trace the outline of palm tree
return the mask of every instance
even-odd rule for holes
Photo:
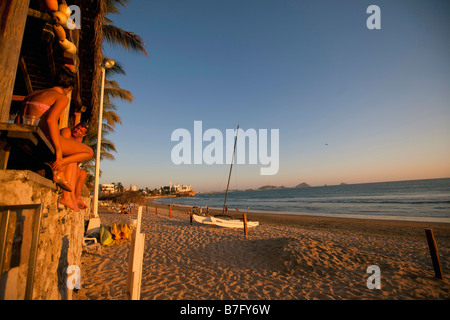
[[[113,21],[107,16],[120,13],[120,7],[125,8],[129,1],[130,0],[105,0],[102,2],[104,15],[102,28],[104,40],[111,45],[116,46],[121,46],[129,51],[131,50],[143,54],[148,55],[145,49],[143,40],[140,36],[128,31],[122,29],[114,25]],[[125,89],[121,88],[117,82],[113,80],[107,80],[105,84],[105,90],[104,109],[103,116],[106,122],[109,126],[107,132],[113,132],[116,124],[121,122],[120,116],[116,113],[117,107],[112,103],[111,99],[120,99],[131,103],[134,99],[132,93]],[[125,72],[120,62],[117,62],[113,68],[107,70],[106,76],[115,75],[113,74],[125,75]]]
[[[105,137],[113,131],[116,124],[121,123],[121,119],[117,112],[117,108],[112,102],[113,99],[120,99],[129,102],[134,100],[132,93],[125,89],[121,88],[117,82],[108,78],[105,82],[105,91],[103,110],[103,118],[106,123],[102,123],[102,131],[101,152],[100,159],[105,159],[114,160],[115,158],[112,152],[117,152],[116,148],[113,142]],[[102,28],[104,40],[111,45],[116,46],[121,46],[127,50],[148,55],[144,47],[144,42],[140,36],[128,31],[126,31],[114,25],[113,21],[107,17],[107,15],[120,13],[119,6],[124,7],[128,4],[129,0],[102,0],[103,10],[104,14]],[[95,152],[97,149],[97,132],[95,123],[91,123],[91,129],[84,138],[84,142],[92,148]],[[114,75],[126,75],[121,63],[117,61],[114,67],[106,70],[106,77]],[[91,160],[87,161],[82,164],[82,168],[88,172],[88,176],[92,174],[95,169],[94,156]],[[89,181],[90,177],[86,180]]]
[[[121,182],[118,182],[117,184],[117,188],[119,192],[123,192],[124,190],[124,188]]]
[[[114,22],[106,15],[113,14],[119,14],[120,12],[119,6],[125,8],[129,1],[130,0],[106,0],[103,2],[105,15],[103,18],[103,39],[109,44],[113,46],[120,46],[124,48],[129,51],[131,50],[138,53],[142,53],[148,56],[145,47],[143,39],[138,35],[132,32],[124,30],[114,25]]]

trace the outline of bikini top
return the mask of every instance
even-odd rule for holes
[[[28,101],[27,100],[26,105],[32,105],[38,107],[44,114],[50,107],[50,106],[46,104],[38,102],[32,101]]]

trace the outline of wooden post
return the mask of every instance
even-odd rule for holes
[[[192,219],[193,221],[193,216],[191,215],[193,215],[192,211],[192,207],[190,210],[190,215],[189,213],[190,217],[190,224],[191,226],[193,222]]]
[[[20,55],[27,16],[30,0],[2,0],[0,3],[0,67],[1,71],[0,76],[0,122],[8,122],[12,97]]]
[[[141,205],[138,210],[136,229],[133,232],[130,246],[128,266],[127,282],[126,291],[126,295],[128,300],[140,300],[141,280],[143,259],[144,247],[145,234],[141,233],[141,221],[142,211],[143,207]]]
[[[434,236],[433,230],[428,228],[425,231],[427,239],[431,257],[435,274],[435,277],[442,280],[443,278],[443,274],[440,262],[437,245]]]
[[[247,237],[248,237],[248,233],[247,220],[247,215],[245,214],[243,214],[244,231],[244,236]]]
[[[158,211],[158,207],[156,204],[155,206],[155,214],[156,216]]]
[[[68,101],[68,103],[61,115],[60,117],[59,124],[59,128],[61,129],[67,127],[68,127],[69,120],[70,104],[71,104],[72,92],[71,92],[67,95]]]
[[[169,219],[171,219],[171,206],[169,203]]]

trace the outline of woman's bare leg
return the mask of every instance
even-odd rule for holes
[[[69,184],[67,182],[66,175],[63,173],[67,170],[67,165],[71,163],[75,163],[85,161],[91,159],[93,155],[93,149],[82,143],[73,139],[68,139],[60,135],[60,143],[62,151],[63,158],[61,162],[58,167],[58,170],[54,170],[53,175],[53,179],[55,183],[59,183],[60,187],[64,189],[63,187],[70,188]],[[73,189],[69,190],[73,192]]]
[[[75,189],[77,174],[76,176],[77,170],[77,165],[76,163],[72,163],[68,165],[67,165],[63,175],[67,180],[66,180],[70,185],[73,191]],[[80,210],[74,197],[74,191],[70,192],[64,191],[63,189],[62,196],[59,201],[62,204],[71,209],[75,211],[79,211]],[[61,173],[59,175],[61,178]]]
[[[80,209],[85,209],[88,207],[87,206],[83,201],[81,197],[81,191],[87,176],[87,173],[83,170],[77,167],[77,178],[76,185],[74,190],[74,194],[76,201],[77,204]]]
[[[88,160],[93,157],[93,150],[85,144],[80,142],[73,139],[68,139],[61,136],[60,138],[62,151],[63,155],[63,159],[61,165],[62,170],[68,164],[76,162],[76,163]]]

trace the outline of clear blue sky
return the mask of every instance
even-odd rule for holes
[[[154,188],[171,183],[190,184],[196,191],[221,190],[225,189],[229,165],[174,165],[171,160],[171,150],[178,142],[171,142],[171,133],[178,128],[185,128],[193,134],[194,120],[202,120],[204,130],[215,127],[224,133],[239,124],[242,129],[280,129],[280,168],[277,175],[260,176],[260,165],[235,165],[231,187],[241,189],[258,187],[268,184],[291,187],[303,182],[315,185],[450,177],[450,32],[450,1],[374,0],[333,1],[273,0],[134,0],[118,15],[110,16],[117,26],[141,35],[145,42],[149,57],[106,46],[106,55],[121,62],[128,75],[114,77],[122,87],[132,91],[135,101],[131,104],[116,100],[123,122],[109,138],[115,142],[118,150],[115,161],[101,161],[101,183],[121,182],[125,186],[133,185]],[[374,4],[381,8],[381,30],[370,30],[366,27],[367,7]]]

